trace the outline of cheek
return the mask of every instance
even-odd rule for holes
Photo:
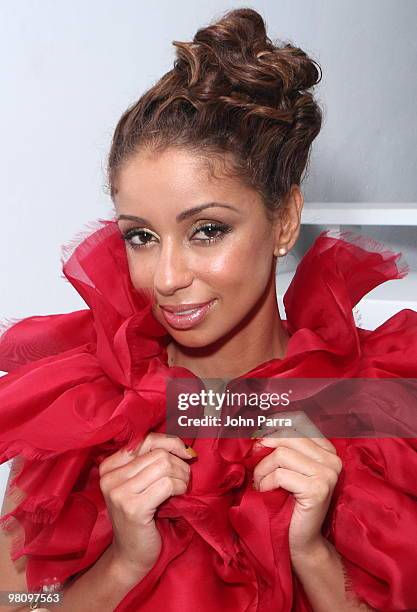
[[[145,289],[152,289],[153,285],[153,274],[152,267],[143,257],[139,265],[139,258],[135,254],[127,251],[127,261],[132,284],[136,290]]]
[[[267,240],[255,241],[252,235],[251,239],[241,240],[229,244],[227,248],[222,249],[206,258],[203,266],[198,266],[201,271],[199,275],[200,279],[204,280],[213,287],[231,294],[236,300],[236,295],[250,294],[262,291],[269,279],[272,260],[272,249],[270,244]]]

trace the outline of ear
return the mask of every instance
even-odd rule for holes
[[[274,255],[276,256],[285,254],[289,252],[296,242],[300,232],[301,214],[304,202],[304,198],[299,186],[295,184],[291,186],[287,195],[284,197],[280,206],[275,224],[275,242]]]

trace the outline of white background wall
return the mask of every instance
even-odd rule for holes
[[[310,201],[417,201],[416,105],[417,95],[417,0],[270,0],[241,3],[221,1],[164,0],[154,3],[135,0],[60,0],[1,0],[0,5],[0,117],[1,132],[0,163],[1,196],[0,287],[0,320],[83,309],[84,302],[68,282],[61,278],[60,246],[73,238],[90,221],[111,214],[111,201],[103,190],[105,159],[113,130],[121,113],[171,66],[175,55],[171,40],[190,40],[196,30],[229,9],[249,6],[258,10],[267,21],[269,37],[292,41],[316,58],[323,68],[323,79],[316,92],[325,110],[324,126],[314,145],[309,175],[304,185],[306,204]],[[0,470],[0,494],[2,498],[8,467],[5,463]],[[407,228],[406,242],[414,242],[415,228]],[[408,262],[417,268],[417,260]]]

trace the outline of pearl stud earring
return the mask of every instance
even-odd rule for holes
[[[284,247],[280,247],[278,250],[278,256],[282,256],[286,255],[287,251],[288,250]]]

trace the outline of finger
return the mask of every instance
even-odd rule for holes
[[[182,494],[186,492],[189,483],[180,478],[168,476],[163,476],[144,488],[140,482],[136,487],[136,492],[126,491],[126,483],[112,490],[110,496],[112,504],[116,507],[123,509],[126,515],[131,519],[138,521],[143,525],[148,524],[154,517],[155,511],[160,504],[172,495]]]
[[[188,463],[164,449],[156,448],[146,454],[139,457],[133,457],[129,463],[121,466],[105,473],[101,477],[101,486],[102,490],[107,491],[119,486],[129,479],[139,474],[147,467],[157,464],[156,470],[159,470],[162,475],[163,470],[168,471],[175,468],[186,477],[189,469]]]
[[[192,452],[186,450],[186,446],[179,437],[171,437],[165,434],[161,434],[157,432],[150,432],[145,438],[138,448],[128,452],[127,448],[122,448],[118,451],[107,457],[100,463],[99,468],[100,477],[117,468],[128,464],[134,457],[142,455],[155,448],[164,448],[168,451],[179,455],[185,459],[194,458]],[[191,451],[196,452],[191,449]]]
[[[288,469],[283,468],[279,468],[263,477],[259,482],[253,483],[258,491],[267,491],[282,488],[295,494],[300,494],[306,491],[308,484],[308,477]]]
[[[301,437],[306,437],[310,439],[315,443],[333,454],[337,454],[336,447],[326,438],[324,436],[320,430],[303,411],[294,411],[288,412],[273,413],[281,418],[290,418],[292,422],[292,427],[284,427],[278,430],[273,427],[263,427],[261,431],[271,436],[276,434],[276,437],[285,437],[286,433],[288,437],[292,437],[294,431],[299,433]]]
[[[190,466],[184,462],[182,462],[183,466],[173,463],[168,465],[161,461],[155,461],[146,467],[134,476],[124,481],[122,485],[118,488],[123,490],[126,495],[133,495],[144,492],[148,487],[161,480],[167,477],[182,480],[188,485],[190,473]]]
[[[267,435],[256,442],[254,446],[256,448],[258,444],[262,446],[276,448],[279,446],[283,446],[297,450],[315,461],[328,465],[339,472],[342,468],[342,462],[339,456],[317,444],[315,441],[310,438],[304,437],[289,437],[280,432],[269,435]]]
[[[149,513],[152,515],[156,508],[170,496],[184,494],[186,491],[188,485],[181,479],[167,477],[160,479],[148,487],[141,495],[143,499],[142,507],[144,511]]]
[[[189,459],[198,455],[194,450],[189,448],[188,451],[186,445],[179,437],[157,432],[150,432],[135,452],[139,456],[144,454],[155,448],[162,448],[185,459]]]
[[[294,449],[284,446],[280,446],[260,461],[255,468],[253,474],[255,484],[259,483],[261,479],[278,468],[285,468],[309,477],[316,476],[332,485],[335,483],[338,475],[331,467],[321,464],[300,452]]]
[[[262,492],[282,488],[296,495],[305,497],[310,500],[315,500],[316,503],[321,503],[329,498],[330,489],[328,485],[319,481],[312,481],[312,479],[306,476],[285,468],[279,468],[265,477],[258,483],[258,491]]]
[[[111,455],[102,460],[98,467],[100,477],[117,468],[127,464],[132,460],[133,455],[126,448],[122,448],[117,451]]]

